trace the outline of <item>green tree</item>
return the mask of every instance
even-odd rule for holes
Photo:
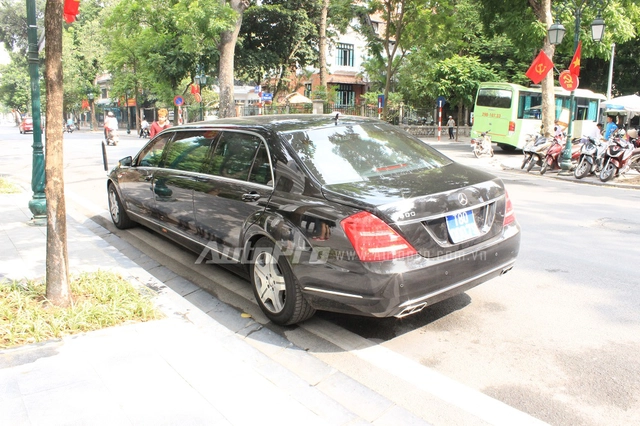
[[[276,98],[279,93],[288,93],[297,67],[303,68],[314,63],[317,57],[317,52],[313,47],[317,46],[318,33],[316,23],[320,15],[320,2],[311,2],[284,0],[286,1],[266,1],[259,5],[253,5],[244,12],[242,28],[239,36],[240,42],[237,47],[235,60],[241,75],[254,84],[259,84],[266,78]]]
[[[15,109],[23,113],[30,110],[31,101],[30,88],[30,80],[26,56],[15,54],[10,54],[12,59],[10,63],[0,67],[0,103],[12,109]]]
[[[481,82],[492,81],[498,80],[498,75],[492,71],[490,67],[481,63],[477,57],[461,56],[456,55],[438,63],[430,70],[425,86],[420,88],[434,98],[440,96],[444,96],[449,104],[458,106],[458,115],[456,121],[459,125],[462,121],[462,113],[464,107],[471,107],[474,103],[475,99],[475,95]]]
[[[127,90],[149,89],[161,104],[169,105],[176,94],[185,94],[199,67],[204,67],[205,72],[210,70],[217,57],[217,45],[221,33],[231,27],[234,17],[231,10],[217,2],[201,2],[197,0],[172,0],[169,4],[156,2],[149,0],[134,0],[119,3],[110,10],[106,16],[104,34],[108,39],[108,51],[105,62],[113,76],[113,88],[116,93],[123,94]]]

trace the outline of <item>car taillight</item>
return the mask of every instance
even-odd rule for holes
[[[364,262],[369,262],[389,260],[411,256],[418,253],[408,242],[387,224],[376,216],[368,212],[363,211],[348,217],[341,222],[342,227],[346,235],[355,249],[360,260]]]
[[[503,226],[507,226],[515,221],[515,216],[512,203],[508,194],[505,189],[505,211],[503,223]]]
[[[515,132],[515,122],[510,120],[509,125],[508,131],[511,132]]]

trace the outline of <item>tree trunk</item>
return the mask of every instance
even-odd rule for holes
[[[237,18],[234,30],[222,32],[219,47],[220,54],[219,69],[220,99],[219,118],[235,117],[234,82],[234,62],[235,48],[239,32],[242,24],[243,13],[249,5],[247,0],[230,0],[229,4],[233,10],[237,13]]]
[[[555,108],[554,79],[553,68],[541,82],[542,98],[542,118],[543,134],[547,137],[554,134]],[[542,7],[541,14],[543,15],[538,17],[545,25],[548,30],[553,21],[551,10],[551,0],[542,0]],[[547,56],[553,60],[555,50],[555,46],[549,43],[548,37],[544,38],[543,50]]]
[[[329,4],[329,0],[323,0],[319,30],[319,69],[320,85],[326,97],[328,93],[327,82],[326,53],[327,45],[326,32],[328,8]]]
[[[45,192],[47,204],[46,296],[51,303],[60,306],[66,306],[70,303],[68,268],[67,243],[66,211],[64,190],[62,129],[63,125],[63,92],[62,53],[62,28],[63,0],[47,0],[45,14],[45,29],[46,45],[45,72],[46,94],[47,98],[46,123],[45,175],[46,179]]]

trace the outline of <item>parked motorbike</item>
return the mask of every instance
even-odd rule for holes
[[[72,133],[75,129],[76,131],[76,126],[73,124],[66,124],[65,127],[65,131],[69,133]]]
[[[149,128],[148,127],[146,128],[141,128],[139,136],[141,138],[149,138],[150,136]]]
[[[604,154],[602,169],[600,173],[599,177],[602,182],[606,182],[625,173],[631,168],[637,169],[640,168],[640,148],[636,148],[634,144],[625,139],[624,134],[624,130],[619,130],[613,136]]]
[[[548,149],[552,144],[552,139],[546,137],[542,135],[539,134],[535,135],[529,135],[527,143],[523,149],[524,158],[521,167],[522,169],[526,168],[527,173],[537,164],[541,164],[545,156]]]
[[[117,130],[107,130],[106,143],[108,145],[117,145],[119,141],[119,138]]]
[[[590,137],[586,138],[583,138],[583,141],[577,166],[574,170],[574,178],[581,179],[590,174],[597,173],[601,171],[604,159],[604,154],[607,148],[608,144],[601,140],[596,140]]]
[[[478,158],[482,155],[487,154],[492,157],[494,156],[494,152],[492,147],[492,143],[489,131],[481,133],[480,137],[471,139],[471,147],[476,158]]]
[[[549,148],[542,163],[540,172],[541,176],[545,174],[547,170],[555,170],[561,168],[562,154],[565,147],[564,137],[555,137],[552,144]],[[577,138],[572,141],[571,162],[575,165],[580,157],[581,147],[581,139]]]

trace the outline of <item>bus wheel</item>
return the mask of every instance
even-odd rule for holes
[[[511,145],[499,143],[497,144],[503,151],[510,152],[516,150],[516,147]]]

